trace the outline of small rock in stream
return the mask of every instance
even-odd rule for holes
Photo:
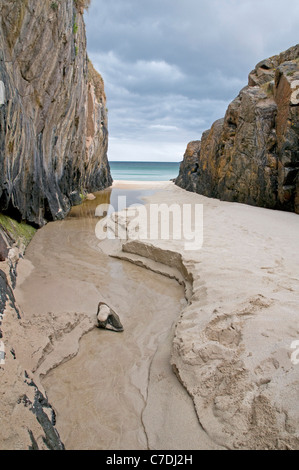
[[[100,302],[98,306],[97,316],[98,324],[98,328],[101,328],[118,332],[122,332],[125,330],[124,329],[121,323],[118,315],[106,304],[102,302]]]

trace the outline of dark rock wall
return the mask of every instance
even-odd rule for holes
[[[282,53],[259,63],[249,75],[248,86],[242,89],[237,98],[229,105],[224,119],[215,122],[209,130],[203,133],[201,141],[192,142],[188,145],[176,184],[185,189],[211,197],[270,208],[299,212],[299,44]]]
[[[95,74],[91,78],[88,72],[88,60],[86,50],[86,38],[83,11],[75,0],[63,0],[55,2],[48,0],[2,0],[0,7],[0,211],[6,211],[12,216],[41,226],[48,220],[62,219],[71,208],[70,193],[103,189],[111,184],[110,168],[107,159],[107,144],[108,138],[105,94],[93,96],[94,100],[88,100],[88,90],[94,86]],[[100,127],[94,134],[92,141],[92,152],[86,138],[88,114],[97,115],[96,125]]]

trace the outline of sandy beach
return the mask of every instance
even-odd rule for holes
[[[25,260],[20,263],[16,298],[31,325],[38,323],[33,353],[29,361],[34,373],[35,382],[39,384],[55,409],[59,434],[67,449],[180,449],[217,448],[199,425],[192,400],[173,372],[170,362],[171,345],[173,340],[175,323],[186,303],[184,288],[175,280],[127,262],[111,258],[99,248],[95,232],[96,223],[95,210],[99,203],[108,202],[107,196],[112,190],[106,190],[97,199],[76,207],[66,220],[49,224],[38,232],[28,248]],[[126,330],[120,334],[94,328],[98,301],[104,301],[118,312]],[[134,190],[157,189],[165,188],[165,183],[150,183],[143,185],[135,183],[115,183],[114,188]],[[43,345],[38,343],[43,337]]]
[[[113,188],[124,189],[150,189],[152,193],[146,196],[146,205],[167,203],[203,205],[203,243],[199,250],[185,251],[183,240],[166,240],[126,241],[122,246],[118,242],[109,253],[110,246],[98,240],[95,235],[96,220],[92,214],[100,200],[88,201],[76,208],[66,220],[49,224],[39,231],[29,246],[24,260],[20,261],[16,298],[22,310],[27,333],[31,335],[23,361],[44,389],[57,414],[57,428],[67,449],[220,449],[299,448],[299,413],[298,402],[299,366],[294,361],[293,341],[299,340],[298,307],[299,256],[297,247],[299,236],[299,219],[297,215],[215,200],[182,190],[170,182],[153,183],[115,182]],[[95,329],[96,305],[102,299],[120,315],[125,328],[124,334]]]
[[[297,248],[299,236],[299,220],[298,215],[210,199],[170,186],[172,203],[184,204],[190,202],[203,204],[204,235],[202,248],[197,252],[184,252],[177,242],[174,249],[181,252],[185,265],[193,277],[193,294],[177,325],[172,354],[172,363],[185,387],[193,398],[200,423],[214,442],[229,448],[263,449],[267,448],[298,449],[299,415],[298,398],[299,372],[298,363],[294,359],[294,341],[299,339],[298,308],[299,253]],[[170,200],[170,193],[166,191],[152,197],[151,202]],[[158,242],[158,246],[165,249],[168,243]]]
[[[299,49],[295,6],[264,1],[257,10],[248,2],[146,2],[116,2],[84,0],[46,1],[0,1],[0,450],[100,450],[103,464],[178,465],[195,463],[196,450],[299,450]],[[149,453],[168,456],[185,454],[185,459],[150,460]],[[138,459],[116,459],[117,451],[121,454],[138,455]]]

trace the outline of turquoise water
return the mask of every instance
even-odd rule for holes
[[[114,180],[154,181],[168,181],[178,176],[180,163],[178,162],[110,162],[111,173]]]

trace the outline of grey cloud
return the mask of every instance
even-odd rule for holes
[[[288,48],[297,42],[299,5],[297,0],[276,1],[272,0],[146,0],[114,0],[110,2],[102,0],[93,0],[89,12],[85,16],[87,26],[88,52],[96,67],[103,76],[108,99],[110,136],[113,143],[126,142],[126,146],[143,141],[149,145],[177,143],[177,148],[185,147],[188,141],[200,138],[202,132],[211,126],[213,121],[223,116],[227,105],[247,82],[248,74],[258,61]]]

